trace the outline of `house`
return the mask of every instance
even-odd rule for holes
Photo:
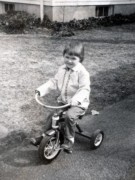
[[[66,22],[71,20],[74,19],[82,19],[92,17],[96,17],[107,16],[122,13],[120,14],[126,15],[130,14],[135,13],[135,0],[0,0],[0,14],[5,13],[8,11],[25,11],[29,13],[34,14],[38,17],[41,17],[42,20],[45,13],[48,16],[50,20],[55,21],[62,21]]]

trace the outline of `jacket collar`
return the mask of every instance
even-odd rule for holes
[[[78,64],[70,70],[74,71],[78,71],[80,69],[81,65],[81,63],[78,63]],[[64,69],[68,70],[67,66],[64,64],[63,66],[63,70]]]

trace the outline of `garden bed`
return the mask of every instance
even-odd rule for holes
[[[53,22],[52,23],[46,15],[44,17],[43,22],[40,22],[40,18],[37,18],[35,15],[31,15],[25,12],[18,11],[16,12],[10,12],[6,14],[1,14],[0,17],[0,30],[6,32],[4,33],[12,34],[19,33],[23,34],[32,33],[41,33],[47,32],[44,30],[48,29],[49,30],[51,35],[58,36],[58,37],[69,36],[73,36],[75,31],[80,30],[89,30],[93,28],[109,27],[118,25],[134,23],[135,21],[135,14],[125,15],[118,14],[106,17],[101,17],[97,18],[91,17],[87,19],[78,20],[74,19],[69,22],[56,22],[58,21]]]

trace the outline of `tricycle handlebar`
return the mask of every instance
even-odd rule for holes
[[[55,109],[61,109],[66,108],[70,106],[70,104],[68,104],[61,106],[52,106],[44,104],[39,100],[39,96],[37,92],[35,95],[35,100],[36,98],[37,103],[46,108]]]

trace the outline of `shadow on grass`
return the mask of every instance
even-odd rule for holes
[[[101,72],[97,73],[96,75],[91,77],[91,90],[92,88],[91,95],[91,104],[89,109],[88,112],[90,112],[90,109],[102,110],[105,107],[109,105],[111,105],[124,99],[128,96],[135,93],[135,63],[133,64],[123,65],[116,69],[110,69],[109,71]]]
[[[27,136],[24,132],[20,131],[13,131],[11,134],[6,137],[2,139],[1,138],[0,151],[1,156],[0,157],[0,161],[2,161],[6,164],[16,167],[24,167],[35,166],[43,164],[40,160],[38,156],[38,148],[31,145],[30,144],[29,139],[26,138]]]
[[[22,131],[12,131],[12,132],[8,134],[9,135],[0,140],[1,141],[0,144],[0,154],[4,153],[6,151],[14,148],[15,147],[16,147],[23,142],[23,140],[28,136]]]
[[[24,148],[22,145],[22,151],[20,146],[19,149],[15,148],[13,148],[11,152],[8,152],[8,154],[0,159],[2,161],[6,164],[9,165],[16,167],[24,167],[37,166],[43,164],[43,162],[41,162],[38,156],[38,151],[35,149],[33,149],[25,147],[25,150]]]

